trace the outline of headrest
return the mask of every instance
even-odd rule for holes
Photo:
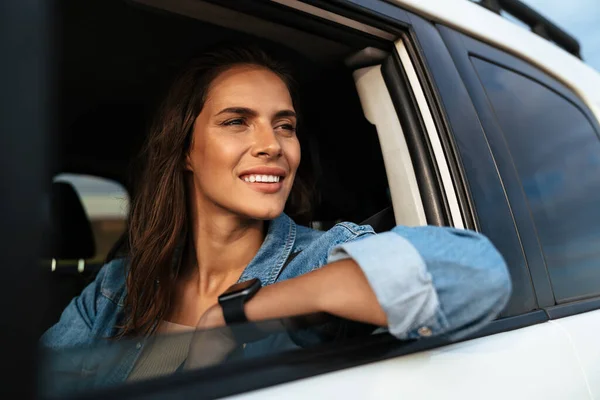
[[[87,259],[92,258],[95,254],[95,243],[91,225],[79,197],[71,184],[67,182],[53,182],[50,198],[49,233],[48,237],[44,239],[48,245],[45,248],[42,258],[67,259]]]

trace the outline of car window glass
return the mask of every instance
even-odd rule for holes
[[[71,183],[78,195],[91,224],[95,242],[96,252],[92,260],[86,260],[88,264],[102,264],[113,245],[125,230],[126,221],[129,204],[129,198],[125,188],[115,181],[93,176],[74,174],[60,174],[55,177],[54,181],[61,181]]]
[[[561,95],[529,78],[473,56],[472,60],[503,132],[526,195],[542,248],[557,302],[562,302],[600,294],[600,206],[600,140],[593,126],[580,109]]]
[[[171,377],[223,364],[246,363],[260,357],[266,357],[321,345],[327,346],[329,342],[340,339],[340,334],[350,340],[372,332],[374,327],[343,320],[323,314],[312,314],[301,316],[228,326],[211,329],[195,329],[179,325],[175,328],[168,327],[149,337],[116,338],[102,338],[86,344],[57,350],[43,348],[38,366],[40,393],[44,398],[63,397],[147,380]]]

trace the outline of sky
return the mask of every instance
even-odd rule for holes
[[[553,22],[579,41],[582,51],[582,56],[585,62],[600,72],[600,0],[521,0],[525,3]]]

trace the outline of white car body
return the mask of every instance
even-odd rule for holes
[[[582,360],[577,350],[575,335],[580,337],[579,346],[589,348],[594,335],[592,327],[599,328],[600,310],[583,315],[573,316],[560,321],[553,321],[516,330],[467,341],[423,352],[319,376],[232,397],[236,399],[304,399],[308,398],[329,399],[333,398],[364,399],[557,399],[580,399],[597,398],[599,386],[597,381],[594,387],[585,374],[598,373],[599,346],[587,358],[587,372],[582,367]],[[589,336],[585,339],[583,331],[589,329]]]

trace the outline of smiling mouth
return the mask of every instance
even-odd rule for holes
[[[239,177],[246,182],[251,183],[279,183],[284,177],[276,175],[253,174],[243,176]]]
[[[273,194],[278,193],[284,188],[283,181],[286,177],[279,175],[259,174],[248,174],[240,176],[240,179],[246,183],[249,187],[251,189],[258,192],[266,194]]]

